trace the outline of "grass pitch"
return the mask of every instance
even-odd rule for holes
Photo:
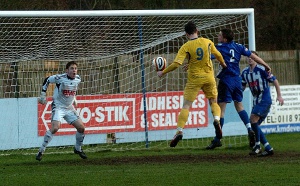
[[[245,186],[250,185],[299,185],[300,181],[299,173],[300,171],[300,133],[286,133],[282,134],[270,134],[266,136],[274,148],[274,156],[261,158],[249,156],[249,150],[248,146],[232,147],[223,147],[213,150],[209,150],[193,148],[178,148],[118,151],[104,151],[87,153],[89,159],[83,160],[77,155],[72,153],[52,154],[45,154],[41,162],[35,161],[35,155],[20,155],[16,154],[12,155],[0,156],[0,185],[80,185],[137,185],[141,186],[146,185],[152,186],[159,185],[165,186],[170,185],[179,186],[192,185],[198,186],[201,185],[241,185]]]

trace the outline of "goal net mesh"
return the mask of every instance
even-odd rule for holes
[[[50,128],[51,101],[54,85],[49,87],[47,92],[48,102],[46,106],[39,105],[35,99],[40,94],[42,82],[47,76],[64,73],[66,63],[74,59],[78,64],[78,73],[81,77],[82,83],[77,93],[78,105],[77,110],[86,127],[86,135],[83,148],[90,151],[104,149],[164,148],[169,147],[169,143],[175,133],[177,118],[183,99],[182,94],[186,81],[186,74],[180,67],[160,80],[151,65],[152,59],[158,56],[164,56],[170,65],[181,45],[187,41],[184,31],[184,25],[191,20],[196,23],[201,36],[208,38],[217,43],[217,35],[222,28],[231,28],[235,33],[235,41],[248,46],[248,15],[233,14],[211,15],[189,15],[121,16],[79,16],[58,17],[34,16],[0,17],[0,99],[4,100],[13,98],[19,100],[29,100],[23,108],[28,109],[27,118],[36,118],[36,122],[30,122],[17,116],[18,132],[7,123],[3,123],[6,133],[1,135],[0,150],[29,150],[38,148],[42,144],[44,132]],[[200,148],[207,146],[214,135],[214,130],[212,126],[212,118],[207,100],[200,91],[195,103],[194,108],[191,112],[184,135],[184,139],[177,148],[195,147]],[[61,127],[49,145],[55,153],[60,149],[64,149],[75,144],[75,129],[63,122]],[[247,143],[246,129],[229,136],[225,135],[223,145],[243,145]],[[217,64],[214,70],[219,70]],[[20,107],[17,112],[22,112]]]

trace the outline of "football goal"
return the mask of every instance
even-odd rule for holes
[[[41,145],[45,131],[50,128],[51,98],[54,87],[50,86],[47,91],[48,103],[44,105],[39,105],[36,98],[40,95],[42,82],[47,76],[64,73],[66,63],[72,60],[78,63],[78,73],[81,77],[82,83],[77,93],[78,105],[77,110],[86,127],[86,136],[84,142],[84,149],[88,151],[95,151],[103,149],[167,148],[175,132],[177,119],[183,100],[182,94],[186,80],[186,73],[180,68],[159,79],[151,65],[152,59],[161,55],[167,59],[167,64],[171,63],[181,45],[187,41],[184,31],[184,25],[191,20],[196,23],[201,36],[208,38],[217,43],[217,35],[222,28],[231,28],[235,34],[235,41],[244,44],[251,50],[255,50],[254,10],[250,9],[208,9],[154,10],[122,10],[100,11],[0,11],[0,18],[0,98],[2,118],[2,129],[0,151],[26,151],[36,149]],[[200,91],[192,107],[184,133],[183,141],[175,148],[184,148],[189,147],[202,148],[209,144],[211,139],[215,135],[208,101]],[[227,112],[232,115],[224,121],[232,124],[235,129],[224,132],[224,144],[233,145],[247,144],[246,128],[241,123],[234,110]],[[63,122],[61,128],[56,134],[50,144],[48,149],[53,147],[53,152],[64,149],[75,144],[75,128]],[[217,64],[214,70],[219,70]]]

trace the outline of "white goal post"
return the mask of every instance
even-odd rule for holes
[[[217,43],[217,35],[222,28],[231,28],[235,34],[235,41],[244,44],[251,50],[255,50],[255,38],[254,9],[247,8],[243,9],[191,9],[169,10],[122,10],[100,11],[0,11],[0,104],[5,106],[0,108],[4,118],[2,130],[0,151],[18,152],[35,150],[41,145],[45,131],[50,128],[51,98],[53,86],[47,90],[48,102],[46,106],[38,105],[36,98],[40,92],[43,79],[50,75],[63,73],[67,62],[73,60],[77,62],[82,82],[80,89],[77,94],[79,114],[86,126],[85,149],[96,151],[100,149],[148,148],[150,147],[167,148],[170,140],[173,136],[176,128],[177,117],[183,100],[182,93],[184,87],[186,74],[180,68],[161,79],[157,78],[156,73],[151,66],[151,62],[154,57],[163,56],[171,63],[181,45],[187,41],[184,32],[184,25],[191,20],[197,24],[201,36],[206,37]],[[184,140],[177,148],[194,147],[205,147],[210,141],[214,133],[211,114],[207,101],[200,92],[194,104],[185,129]],[[225,137],[225,144],[236,145],[247,143],[246,130],[233,110],[228,109],[227,114],[231,116],[224,122],[230,123],[224,133]],[[62,127],[48,146],[65,149],[75,143],[74,128],[63,122]],[[57,148],[53,148],[53,152],[58,152]]]

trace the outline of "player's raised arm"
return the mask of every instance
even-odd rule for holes
[[[42,86],[42,90],[40,94],[40,98],[39,96],[38,101],[39,103],[44,105],[45,103],[46,105],[46,92],[50,82],[49,81],[49,77],[45,78],[45,79]]]
[[[265,66],[266,70],[266,71],[270,72],[271,70],[270,66],[261,58],[253,53],[249,56],[251,58],[262,65]]]
[[[175,62],[174,62],[170,64],[167,68],[162,71],[158,71],[157,74],[160,78],[161,77],[166,74],[176,69],[181,65]]]
[[[40,93],[40,97],[38,98],[38,102],[41,104],[45,105],[46,103],[46,92],[41,91],[43,92]]]
[[[161,77],[166,74],[176,69],[181,65],[182,65],[183,62],[186,56],[186,52],[185,45],[183,45],[179,50],[174,60],[167,68],[162,71],[158,71],[157,74],[160,78]]]
[[[55,79],[56,75],[54,75],[46,77],[44,81],[43,80],[42,90],[40,94],[40,97],[38,98],[38,102],[42,104],[46,104],[46,92],[48,87],[50,83],[54,83],[55,81]]]

